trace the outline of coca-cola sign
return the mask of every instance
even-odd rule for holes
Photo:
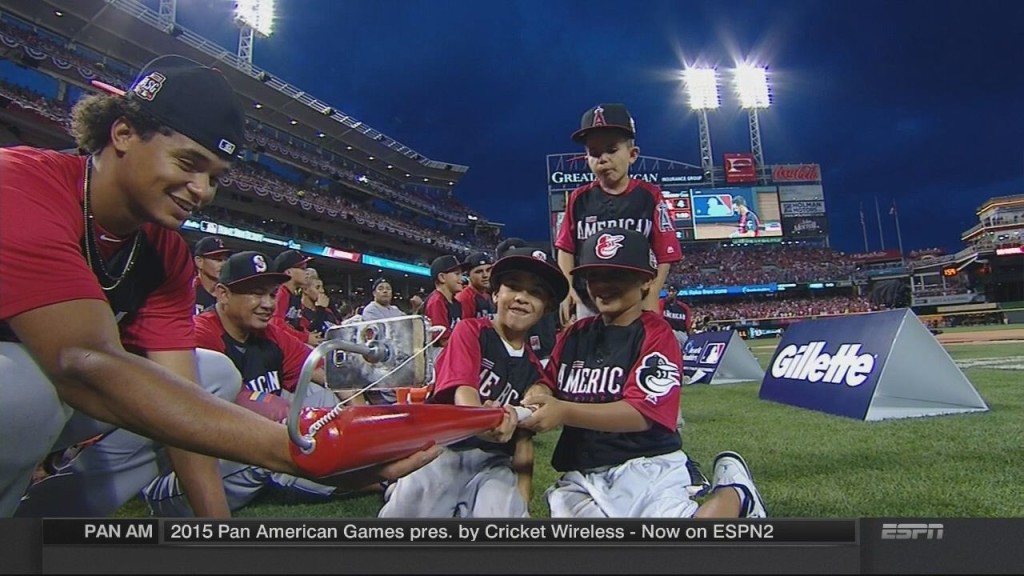
[[[774,167],[772,174],[772,178],[774,182],[815,182],[820,181],[820,167],[816,164],[801,164],[797,165],[778,165]]]

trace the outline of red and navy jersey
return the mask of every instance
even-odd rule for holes
[[[245,342],[238,342],[226,332],[217,312],[214,308],[195,317],[197,343],[199,347],[220,352],[229,357],[241,374],[244,386],[253,391],[280,395],[282,389],[294,392],[303,364],[312,350],[283,329],[270,323],[265,330],[251,334]]]
[[[438,342],[437,346],[444,346],[450,338],[456,325],[462,318],[462,308],[460,303],[456,298],[449,302],[445,296],[439,290],[435,290],[428,295],[424,305],[424,314],[434,326],[444,326],[448,329]]]
[[[621,194],[610,194],[604,191],[597,180],[575,189],[569,196],[564,217],[555,242],[555,248],[575,255],[574,262],[578,264],[580,251],[585,240],[605,228],[616,227],[635,230],[647,237],[659,264],[676,262],[682,259],[681,248],[668,210],[657,186],[641,180],[631,179],[626,190]],[[588,301],[586,288],[581,278],[573,275],[573,287],[584,300]]]
[[[657,313],[646,311],[629,326],[607,326],[600,316],[586,318],[571,325],[556,344],[547,372],[555,397],[575,403],[606,403],[625,401],[652,423],[650,429],[640,432],[614,433],[564,426],[552,457],[552,467],[561,472],[619,465],[633,458],[665,454],[682,448],[676,428],[682,370],[682,353],[669,326]]]
[[[742,214],[738,225],[738,231],[740,234],[753,232],[754,236],[758,236],[760,231],[760,226],[761,226],[759,218],[756,213],[751,210],[747,210],[746,213]]]
[[[119,326],[121,340],[126,349],[137,352],[193,349],[195,345],[193,318],[195,299],[192,283],[195,271],[189,247],[178,232],[150,223],[141,228],[133,266],[121,283],[113,290],[103,291],[99,279],[102,271],[90,269],[84,253],[85,222],[83,210],[86,157],[26,147],[0,148],[0,320],[5,320],[34,309],[63,302],[85,299],[107,301]],[[107,270],[114,274],[120,273],[131,254],[136,236],[117,237],[93,222],[93,237]],[[6,322],[0,322],[0,339],[11,341],[16,339]],[[94,268],[101,266],[94,260]]]
[[[308,341],[308,331],[304,326],[304,319],[302,313],[303,306],[301,293],[293,294],[283,283],[278,289],[275,300],[275,308],[273,317],[271,322],[279,327],[287,330],[290,334],[304,343]]]
[[[692,326],[692,310],[688,305],[676,299],[671,302],[664,300],[661,301],[662,316],[667,321],[674,331],[679,331],[689,333]]]
[[[556,342],[559,328],[559,314],[558,309],[544,314],[541,318],[528,332],[527,342],[534,354],[541,360],[550,358],[551,354]]]
[[[198,315],[216,305],[216,298],[204,288],[201,281],[197,275],[194,280],[193,285],[196,293],[195,304],[195,314]]]
[[[504,342],[489,319],[483,318],[461,320],[456,326],[447,346],[438,357],[436,382],[432,402],[453,404],[456,389],[461,386],[469,386],[478,390],[482,402],[492,400],[502,405],[519,405],[527,389],[534,384],[545,381],[544,370],[528,345],[518,350],[514,350]],[[460,449],[469,448],[500,449],[512,455],[514,442],[499,445],[474,438],[453,445]]]
[[[455,299],[460,303],[461,307],[462,318],[466,319],[475,318],[484,318],[493,319],[496,313],[496,308],[493,300],[490,294],[485,292],[479,292],[471,286],[466,286],[463,290],[456,294]]]
[[[304,330],[308,332],[318,332],[322,334],[326,332],[327,326],[328,312],[326,308],[318,306],[313,308],[303,305],[301,314],[302,316],[300,323]]]

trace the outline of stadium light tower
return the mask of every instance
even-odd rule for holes
[[[771,103],[771,97],[766,68],[748,65],[741,65],[735,71],[734,79],[736,91],[743,109],[748,110],[748,115],[751,145],[751,151],[754,156],[757,167],[759,171],[765,166],[759,127],[758,110],[768,108]]]
[[[170,31],[174,26],[176,18],[176,0],[160,0],[159,7],[159,20],[166,30]]]
[[[235,4],[234,21],[241,29],[239,38],[238,59],[251,67],[253,59],[253,46],[254,36],[267,37],[272,33],[274,16],[275,0],[238,0]]]
[[[683,78],[688,94],[690,108],[698,113],[701,160],[701,166],[709,182],[713,185],[713,160],[707,115],[707,111],[717,109],[720,105],[717,76],[716,70],[712,68],[687,68],[683,73]]]

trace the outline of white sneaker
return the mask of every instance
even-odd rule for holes
[[[712,484],[712,491],[721,487],[739,487],[744,496],[741,500],[742,508],[741,512],[743,517],[750,518],[766,518],[767,514],[764,501],[754,483],[750,470],[743,458],[736,452],[726,451],[717,455],[714,461]]]

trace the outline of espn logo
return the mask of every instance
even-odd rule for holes
[[[881,540],[916,540],[918,539],[939,540],[943,539],[944,525],[940,523],[927,524],[919,523],[887,523],[882,525]]]

